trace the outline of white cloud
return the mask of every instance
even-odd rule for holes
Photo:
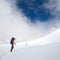
[[[57,22],[57,18],[54,19],[54,21],[50,20],[49,21],[44,23],[42,22],[37,21],[35,24],[33,24],[20,12],[22,11],[19,12],[16,8],[14,4],[16,2],[13,0],[13,2],[12,2],[9,0],[0,0],[0,39],[1,43],[8,43],[12,36],[15,36],[16,38],[16,42],[18,42],[32,40],[39,38],[51,32],[60,27],[60,24],[58,22],[60,22],[59,19]]]
[[[42,35],[39,33],[40,30],[39,30],[39,28],[35,27],[33,25],[31,26],[27,23],[27,18],[25,16],[23,16],[23,14],[20,12],[20,14],[18,14],[19,13],[18,10],[15,7],[14,8],[12,7],[10,2],[8,2],[8,0],[0,0],[0,39],[2,41],[2,43],[8,42],[8,40],[10,40],[11,37],[14,36],[16,37],[17,41],[27,41],[27,40],[31,40],[37,38],[39,35]],[[32,27],[33,26],[33,27]]]
[[[50,10],[51,14],[55,15],[55,17],[60,17],[60,0],[49,0],[49,2],[42,5],[44,6],[44,7]]]

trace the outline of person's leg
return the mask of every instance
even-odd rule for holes
[[[10,52],[11,50],[11,53],[14,47],[14,45],[12,44]]]

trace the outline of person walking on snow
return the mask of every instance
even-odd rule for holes
[[[10,51],[11,53],[14,47],[15,42],[15,38],[13,37],[12,37],[10,42],[11,46],[11,49]]]

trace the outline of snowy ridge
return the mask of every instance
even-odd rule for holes
[[[40,45],[44,45],[52,43],[60,43],[60,29],[57,30],[50,34],[42,38],[36,40],[30,41],[19,43],[16,44],[19,45],[26,47],[27,46],[33,46]]]
[[[31,41],[24,42],[18,43],[16,44],[14,50],[13,48],[13,52],[10,52],[10,45],[8,44],[0,45],[0,60],[18,60],[16,59],[21,60],[60,60],[60,29],[59,29],[54,32],[50,34],[49,35],[39,39]],[[7,47],[7,45],[8,45],[8,46]],[[4,51],[4,49],[5,49],[5,50]],[[3,51],[3,52],[2,53],[2,51]]]

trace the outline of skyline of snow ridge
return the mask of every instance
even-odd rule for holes
[[[31,23],[29,19],[27,18],[26,17],[21,11],[20,9],[20,11],[16,8],[15,4],[15,0],[13,0],[13,3],[12,0],[11,1],[9,0],[0,0],[0,43],[9,43],[10,40],[12,36],[15,36],[16,38],[16,42],[21,42],[33,40],[40,38],[49,34],[50,33],[54,32],[56,29],[60,28],[60,17],[59,19],[60,15],[60,8],[59,10],[60,6],[60,1],[58,0],[57,1],[55,0],[49,0],[51,1],[47,4],[45,4],[43,5],[47,7],[46,8],[50,9],[52,14],[56,15],[55,16],[55,17],[52,21],[52,19],[46,22],[43,22],[36,20],[36,23],[32,24],[34,23]],[[53,13],[53,10],[53,6],[57,7],[55,9]],[[51,2],[55,1],[56,2],[56,5]]]

